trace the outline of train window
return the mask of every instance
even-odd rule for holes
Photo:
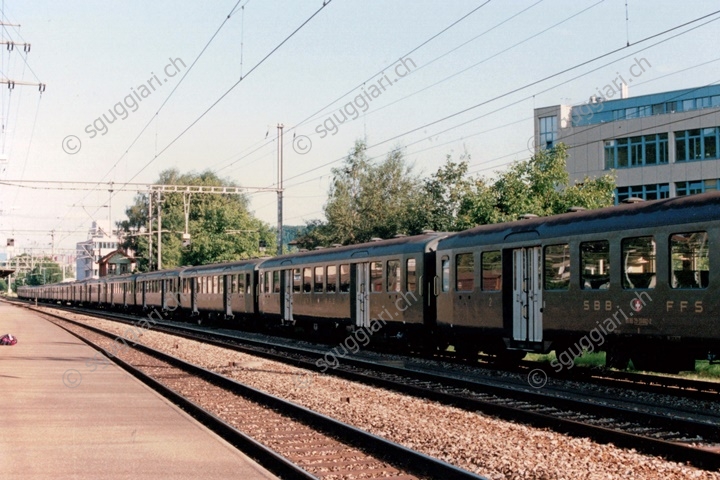
[[[238,274],[237,277],[237,287],[236,292],[242,294],[246,293],[245,292],[245,274]]]
[[[442,291],[445,292],[449,291],[450,283],[450,278],[449,280],[450,272],[450,264],[449,257],[446,256],[441,259],[441,273],[442,287]]]
[[[303,292],[306,293],[310,293],[312,290],[312,269],[310,268],[304,268],[303,271]]]
[[[293,292],[296,293],[301,293],[302,283],[301,269],[297,268],[296,267],[293,271]]]
[[[411,292],[416,291],[417,287],[416,261],[417,259],[411,258],[406,261],[406,291]]]
[[[280,293],[281,284],[280,281],[280,273],[282,273],[278,270],[273,272],[273,288],[274,288],[273,292],[276,293]]]
[[[245,287],[247,295],[252,293],[252,287],[251,278],[252,278],[250,274],[246,274],[245,277]]]
[[[371,262],[370,267],[370,275],[372,288],[371,292],[383,292],[382,274],[383,270],[382,266],[382,262]]]
[[[212,277],[210,277],[211,283],[211,289],[210,293],[216,294],[217,292],[218,294],[218,277],[214,276]]]
[[[223,294],[225,293],[225,277],[223,276],[219,276],[218,279],[218,293]]]
[[[238,275],[231,275],[230,278],[230,293],[236,293],[238,290]]]
[[[322,293],[324,290],[324,271],[323,267],[319,266],[314,268],[314,286],[313,291],[317,293]]]
[[[708,237],[707,232],[694,232],[690,233],[680,233],[672,234],[670,238],[671,264],[671,288],[707,288],[709,279],[709,260]]]
[[[563,244],[561,245],[553,245],[545,247],[545,264],[544,268],[545,274],[545,290],[564,290],[568,289],[570,281],[570,265],[569,244]]]
[[[397,292],[401,291],[400,264],[400,260],[388,260],[387,265],[386,273],[387,281],[386,287],[388,292]]]
[[[643,237],[627,238],[622,240],[622,256],[623,266],[622,285],[624,289],[632,289],[655,288],[656,282],[656,245],[652,236]]]
[[[581,243],[580,247],[581,259],[581,288],[587,290],[607,289],[610,287],[609,266],[609,253],[610,249],[608,241],[594,241]]]
[[[265,272],[265,293],[272,293],[272,272]]]
[[[501,251],[490,251],[488,252],[483,252],[481,256],[482,269],[481,288],[484,291],[500,291],[502,288],[502,272]]]
[[[456,291],[474,291],[474,253],[465,253],[456,255],[456,283],[455,287]]]
[[[350,265],[346,264],[347,265],[340,265],[340,293],[349,293],[350,289]]]
[[[337,266],[333,265],[329,265],[331,266],[327,266],[327,282],[326,291],[329,293],[335,293],[337,288]]]

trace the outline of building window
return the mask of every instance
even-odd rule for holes
[[[713,159],[718,158],[718,143],[720,140],[720,128],[716,127],[711,128],[695,129],[675,132],[676,150],[676,161],[680,162],[685,161],[709,159]]]
[[[610,140],[604,141],[605,159],[605,169],[633,167],[647,165],[654,165],[668,163],[668,135],[665,133]]]
[[[646,200],[652,200],[669,198],[669,184],[665,183],[666,184],[658,184],[644,185],[621,187],[617,187],[615,196],[617,204],[628,198],[634,197]]]
[[[685,182],[676,182],[676,196],[683,196],[708,192],[717,190],[720,183],[720,180],[716,179],[710,179],[706,180],[701,180]]]
[[[541,149],[550,149],[554,147],[557,136],[557,116],[551,116],[539,118],[539,128],[540,138],[539,145]]]

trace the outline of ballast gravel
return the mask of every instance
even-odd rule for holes
[[[720,473],[707,471],[586,439],[570,437],[547,430],[530,427],[451,407],[348,381],[214,346],[154,331],[140,329],[139,342],[227,376],[245,384],[291,401],[411,448],[491,479],[575,480],[579,479],[616,480],[639,479],[720,479]],[[127,333],[128,326],[73,313],[71,318],[133,340]]]

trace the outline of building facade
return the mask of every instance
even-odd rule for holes
[[[568,148],[567,168],[572,182],[581,182],[586,176],[595,177],[614,172],[617,180],[616,203],[632,196],[650,200],[705,192],[720,189],[720,84],[632,97],[627,97],[627,86],[622,87],[619,99],[609,100],[591,96],[588,103],[577,106],[560,105],[535,109],[535,149],[548,148],[562,141]]]
[[[118,246],[118,239],[107,234],[93,222],[86,241],[77,243],[76,246],[76,277],[78,281],[93,278],[99,278],[100,270],[99,263],[102,258],[117,250]]]

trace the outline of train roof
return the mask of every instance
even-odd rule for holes
[[[338,247],[333,247],[284,255],[267,259],[258,266],[263,269],[291,265],[300,265],[314,263],[341,261],[347,261],[359,258],[367,258],[410,253],[421,253],[435,249],[438,240],[445,237],[447,233],[432,232],[420,235],[403,237]]]
[[[262,259],[249,259],[247,260],[235,261],[216,264],[200,265],[185,268],[182,272],[182,277],[187,277],[203,275],[207,275],[220,274],[228,270],[255,270],[256,266],[264,260]]]
[[[158,280],[163,279],[169,277],[174,278],[179,277],[180,273],[188,267],[179,267],[177,268],[143,273],[137,274],[137,278],[144,281],[149,280]]]
[[[492,245],[525,240],[565,237],[582,234],[602,233],[659,226],[674,225],[720,220],[720,191],[701,194],[628,204],[623,204],[610,207],[521,220],[497,224],[483,225],[449,236],[438,243],[438,250],[467,247],[482,244]]]

